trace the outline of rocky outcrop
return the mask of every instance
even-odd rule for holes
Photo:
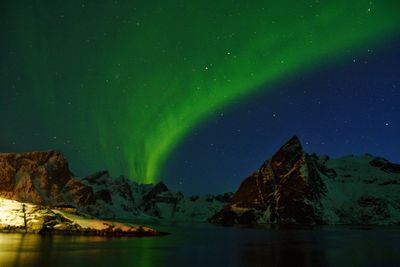
[[[35,152],[19,154],[0,154],[0,195],[8,198],[40,204],[44,204],[50,200],[55,202],[64,203],[61,192],[65,185],[71,178],[72,175],[68,168],[68,164],[62,154],[54,151],[46,152]]]
[[[62,194],[65,201],[79,207],[95,204],[95,196],[92,188],[81,181],[74,179],[71,178],[68,182],[63,189]]]
[[[68,204],[83,205],[92,204],[94,199],[91,189],[73,177],[68,165],[67,161],[61,153],[54,151],[48,151],[46,152],[34,152],[18,154],[12,153],[0,154],[0,196],[10,199],[44,205],[53,205]]]
[[[154,236],[164,234],[151,228],[129,224],[101,220],[81,214],[66,212],[65,207],[61,208],[53,207],[52,209],[45,206],[30,204],[8,199],[0,198],[0,232],[40,233],[67,234],[114,236]]]
[[[313,163],[308,157],[304,151],[297,137],[293,137],[290,141],[281,148],[271,159],[264,162],[259,169],[243,181],[228,207],[213,217],[211,221],[227,224],[231,224],[237,222],[247,224],[251,224],[256,223],[260,220],[264,220],[269,223],[286,224],[296,223],[305,224],[311,224],[320,223],[322,220],[319,210],[319,201],[325,189],[318,173],[313,169]]]
[[[212,217],[209,221],[225,225],[240,224],[305,225],[328,224],[365,224],[400,223],[400,188],[396,183],[400,180],[398,165],[381,158],[374,158],[369,155],[361,157],[346,157],[333,160],[325,156],[309,155],[305,153],[298,138],[293,137],[273,155],[271,159],[264,162],[259,169],[244,180],[228,205]]]

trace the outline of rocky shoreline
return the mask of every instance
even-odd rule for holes
[[[103,236],[130,236],[139,237],[164,235],[166,234],[148,227],[124,223],[97,219],[87,215],[67,212],[62,210],[52,209],[49,207],[20,202],[3,198],[0,198],[0,232],[7,233],[25,233],[48,234],[92,235]]]

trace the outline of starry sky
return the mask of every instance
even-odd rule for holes
[[[396,1],[282,1],[271,3],[264,1],[210,1],[2,1],[1,12],[0,112],[4,125],[0,135],[0,152],[58,149],[64,152],[74,172],[80,176],[106,168],[115,176],[122,174],[140,182],[151,183],[163,180],[172,188],[187,193],[221,192],[235,190],[243,178],[257,167],[293,135],[299,136],[306,151],[334,156],[369,153],[400,162],[399,148],[400,56],[400,4]]]

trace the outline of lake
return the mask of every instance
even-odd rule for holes
[[[364,266],[400,266],[400,227],[375,227],[370,230],[354,229],[347,227],[324,227],[316,229],[286,230],[226,228],[205,224],[179,224],[175,225],[157,225],[158,229],[172,233],[167,236],[144,238],[115,238],[80,236],[45,236],[30,234],[0,234],[0,267],[7,267],[30,266],[28,267],[63,266],[74,267],[79,266],[94,267],[109,266],[113,267],[122,266],[143,266],[147,267],[164,266],[280,266]]]

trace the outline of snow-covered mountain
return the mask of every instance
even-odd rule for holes
[[[76,207],[81,212],[105,219],[143,220],[165,219],[173,221],[205,221],[222,208],[230,201],[232,194],[198,196],[186,197],[181,193],[170,191],[165,184],[161,182],[155,185],[147,184],[139,184],[122,176],[115,179],[111,178],[107,171],[102,171],[84,178],[76,178],[69,169],[68,162],[61,153],[53,151],[35,152],[18,154],[14,153],[0,154],[0,197],[30,203],[49,206],[69,205]]]
[[[212,217],[211,222],[228,225],[237,224],[275,224],[279,225],[296,224],[400,224],[400,165],[394,164],[383,158],[377,158],[370,155],[358,156],[349,156],[336,159],[331,159],[326,156],[309,155],[305,153],[298,138],[294,137],[283,146],[271,159],[264,162],[260,168],[244,180],[228,205]]]
[[[172,191],[162,182],[154,185],[137,183],[124,177],[112,178],[107,171],[99,172],[84,178],[76,178],[69,169],[67,161],[61,153],[53,151],[16,154],[0,154],[0,197],[13,200],[45,206],[50,208],[55,206],[76,207],[78,212],[105,219],[120,219],[132,221],[157,220],[204,222],[208,220],[212,222],[226,225],[237,224],[347,224],[400,224],[400,165],[394,164],[384,159],[369,155],[359,156],[350,156],[334,159],[325,156],[309,155],[304,151],[298,138],[294,137],[270,159],[264,162],[259,169],[244,180],[235,194],[210,195],[185,197],[182,193]]]
[[[103,171],[80,180],[85,184],[91,187],[94,193],[95,203],[84,207],[86,211],[93,215],[105,218],[132,219],[161,219],[173,221],[181,221],[204,222],[218,211],[222,209],[230,201],[232,194],[198,196],[185,197],[182,193],[170,191],[164,183],[160,182],[154,185],[150,184],[139,184],[122,176],[116,179],[111,178],[107,171]]]

